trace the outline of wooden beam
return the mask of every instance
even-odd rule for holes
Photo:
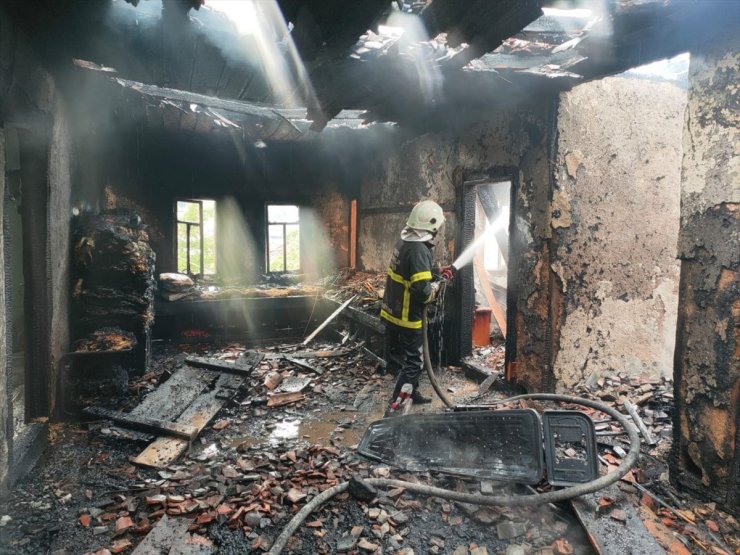
[[[302,342],[303,347],[304,346],[311,342],[323,329],[357,297],[357,295],[354,295],[340,306],[318,327]]]
[[[92,406],[84,409],[83,412],[88,416],[108,419],[120,426],[137,430],[180,438],[187,440],[192,440],[197,434],[198,430],[193,426],[138,416],[134,416],[99,407]]]

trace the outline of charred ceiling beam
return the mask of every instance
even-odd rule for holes
[[[126,105],[126,110],[117,110],[130,122],[144,121],[150,126],[160,126],[168,130],[179,131],[211,132],[221,130],[241,130],[254,140],[294,140],[304,135],[306,124],[302,130],[292,119],[305,121],[305,110],[284,110],[241,101],[228,100],[185,91],[160,87],[120,78],[112,68],[104,68],[91,62],[75,59],[75,65],[79,68],[102,77],[106,92],[112,92],[113,106]]]
[[[89,75],[98,76],[98,81],[106,94],[110,93],[111,103],[103,103],[103,109],[113,109],[122,119],[118,121],[123,124],[144,122],[147,127],[169,131],[205,133],[224,131],[241,133],[247,141],[265,141],[299,140],[309,136],[310,121],[305,108],[282,108],[226,99],[147,84],[118,77],[116,70],[82,60],[75,60],[75,66]],[[330,127],[344,127],[355,129],[365,126],[364,115],[361,111],[343,111],[328,123]]]

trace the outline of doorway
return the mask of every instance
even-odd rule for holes
[[[483,242],[474,257],[475,309],[473,331],[473,346],[486,347],[490,345],[492,340],[504,340],[507,332],[506,317],[509,252],[509,233],[511,186],[511,179],[502,179],[487,183],[478,184],[477,189],[475,224],[475,238]]]

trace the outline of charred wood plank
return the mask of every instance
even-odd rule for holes
[[[243,358],[233,362],[218,359],[203,357],[188,357],[185,361],[188,365],[199,368],[203,368],[220,372],[243,376],[247,376],[251,374],[257,364],[259,364],[264,356],[260,353],[253,352],[254,354]]]
[[[117,412],[112,410],[94,406],[92,407],[87,407],[82,411],[88,416],[108,419],[120,426],[137,430],[191,440],[197,435],[197,430],[194,426],[165,421],[139,416],[134,416]]]
[[[185,408],[191,403],[207,388],[216,380],[218,374],[211,372],[206,372],[185,366],[179,369],[166,381],[160,385],[153,392],[146,396],[140,404],[130,411],[130,416],[152,418],[164,421],[174,421],[180,416]]]
[[[301,359],[289,356],[285,356],[285,360],[299,367],[314,373],[318,375],[322,375],[324,373],[324,369],[320,367],[314,366]]]
[[[243,377],[238,375],[222,374],[218,379],[213,390],[205,392],[189,405],[176,421],[180,424],[195,426],[198,434],[216,416],[226,402],[225,395],[230,391],[237,389],[243,382]],[[136,464],[156,468],[164,468],[179,458],[190,447],[190,442],[184,439],[169,437],[159,437],[142,451],[139,455],[131,460]]]

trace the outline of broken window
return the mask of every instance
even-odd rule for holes
[[[285,272],[298,271],[300,267],[300,242],[299,207],[294,205],[267,205],[267,267],[269,272]]]
[[[190,275],[216,275],[216,202],[212,200],[176,200],[177,252],[177,268],[178,272]]]

